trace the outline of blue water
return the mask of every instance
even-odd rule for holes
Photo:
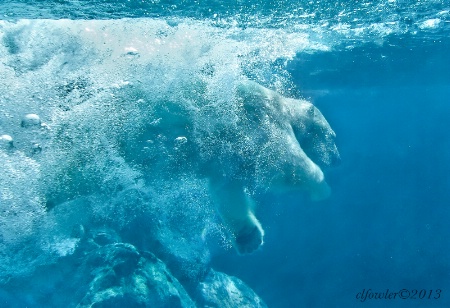
[[[140,251],[150,251],[166,265],[198,307],[204,306],[197,289],[210,268],[242,280],[270,307],[450,307],[450,258],[448,221],[450,217],[450,140],[447,135],[450,118],[450,4],[446,1],[337,1],[300,3],[284,1],[272,6],[263,1],[192,3],[181,1],[5,1],[0,6],[0,101],[1,169],[0,182],[0,307],[60,307],[87,303],[94,284],[82,274],[73,275],[74,268],[87,262],[85,256],[106,243],[130,243]],[[321,166],[332,192],[327,199],[313,202],[303,190],[271,190],[270,176],[285,157],[271,114],[269,123],[252,126],[252,114],[242,110],[236,89],[247,78],[286,97],[310,100],[322,113],[334,131],[342,163],[336,166]],[[265,231],[263,246],[251,254],[238,255],[232,236],[220,215],[208,181],[217,170],[237,181],[256,202],[256,215]],[[359,292],[417,292],[415,299],[362,299]],[[39,114],[40,124],[27,124],[25,114]],[[264,136],[273,137],[273,148],[262,148]],[[125,298],[121,305],[137,306],[130,298]],[[110,266],[95,262],[98,272]],[[168,306],[162,300],[155,305]]]
[[[259,255],[243,258],[227,255],[221,257],[219,263],[223,268],[247,281],[255,281],[252,285],[259,294],[264,294],[268,304],[275,307],[288,307],[300,305],[315,307],[381,307],[444,307],[448,305],[448,297],[444,295],[441,301],[401,300],[384,301],[378,300],[360,302],[354,297],[365,288],[379,291],[407,289],[438,288],[446,289],[449,284],[449,270],[447,242],[450,235],[446,220],[450,216],[448,186],[450,141],[446,137],[450,113],[449,100],[450,96],[449,61],[445,54],[449,40],[418,42],[413,38],[403,38],[403,53],[397,46],[389,47],[362,46],[359,50],[309,55],[289,68],[299,84],[303,84],[317,106],[324,112],[338,134],[338,142],[343,164],[328,173],[333,192],[331,198],[322,203],[299,206],[294,197],[265,201],[263,224],[271,224],[266,236],[267,245],[264,249],[265,256]],[[377,66],[369,60],[381,54],[395,54],[392,58]],[[310,71],[323,70],[323,74],[311,76]],[[369,67],[361,72],[360,67]]]

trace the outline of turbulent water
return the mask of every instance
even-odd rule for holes
[[[300,307],[369,306],[440,307],[449,306],[449,200],[450,142],[447,134],[450,117],[450,5],[447,1],[276,1],[208,1],[45,1],[5,0],[0,3],[0,267],[0,307],[48,307],[104,305],[146,306]],[[226,184],[223,193],[215,194],[210,187],[217,174],[238,185],[255,205],[255,211],[265,231],[264,246],[249,255],[238,255],[233,247],[240,242],[217,208],[217,203],[237,202]],[[301,148],[303,171],[313,166],[319,176],[325,177],[333,193],[326,200],[312,202],[304,190],[291,190],[293,181],[309,188],[311,178],[283,182],[282,189],[271,189],[280,172],[286,175],[294,145],[284,132],[291,128]],[[334,130],[343,163],[332,169],[326,155],[338,151],[328,143],[310,143],[318,138],[329,138],[330,130],[306,125],[297,133],[290,104],[306,104],[305,99],[317,106]],[[265,96],[264,102],[286,100],[279,109],[246,102]],[[148,295],[156,281],[168,283],[157,286],[159,296]],[[398,294],[393,298],[374,298],[374,293]],[[116,276],[134,278],[107,278],[112,268]]]

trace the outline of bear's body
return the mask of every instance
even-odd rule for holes
[[[340,160],[338,151],[334,142],[335,134],[319,110],[307,101],[286,98],[253,82],[247,81],[240,85],[237,91],[238,99],[243,107],[246,117],[243,123],[250,144],[254,143],[256,138],[260,144],[259,152],[249,157],[239,157],[238,161],[244,161],[243,166],[251,166],[245,161],[251,159],[265,171],[253,171],[254,173],[243,170],[239,170],[234,174],[223,174],[221,168],[215,168],[219,173],[210,172],[210,189],[215,198],[218,209],[224,221],[234,235],[234,243],[239,253],[250,253],[262,245],[264,232],[254,213],[254,206],[250,196],[245,191],[247,185],[251,185],[253,178],[258,178],[258,172],[263,174],[264,183],[268,189],[273,191],[302,190],[307,191],[313,200],[319,200],[328,197],[330,190],[319,165],[328,166],[336,163]],[[243,177],[235,174],[244,174]]]
[[[264,231],[254,213],[254,203],[249,192],[303,190],[316,200],[326,198],[330,191],[320,166],[329,166],[339,161],[339,154],[334,142],[335,134],[319,110],[308,101],[286,98],[252,81],[241,81],[232,89],[223,89],[225,100],[209,95],[207,88],[197,84],[193,85],[195,91],[170,91],[171,96],[157,97],[148,87],[117,89],[114,100],[107,103],[100,99],[95,101],[94,109],[89,101],[66,112],[56,122],[54,144],[50,148],[55,150],[54,158],[46,168],[47,180],[58,185],[50,185],[46,194],[48,209],[74,197],[96,193],[113,194],[140,181],[150,186],[183,177],[208,178],[210,192],[221,216],[233,235],[236,248],[241,253],[249,253],[257,249],[263,242]],[[99,150],[103,151],[101,161],[91,159]],[[98,138],[98,131],[103,132],[102,138]],[[141,98],[133,101],[130,97]]]

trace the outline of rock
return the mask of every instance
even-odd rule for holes
[[[170,273],[165,264],[149,252],[139,253],[133,245],[121,243],[106,245],[91,253],[87,258],[82,271],[86,273],[91,272],[93,276],[89,284],[89,290],[77,307],[195,307],[194,303],[178,280]]]
[[[153,254],[149,252],[139,252],[134,245],[116,241],[120,239],[114,231],[106,228],[88,231],[84,230],[83,226],[77,225],[76,234],[80,243],[74,253],[57,259],[57,262],[40,267],[29,277],[14,277],[4,282],[0,281],[0,303],[9,307],[128,307],[197,307],[179,281],[174,277],[165,264]]]
[[[235,307],[246,308],[267,307],[263,300],[249,287],[239,279],[211,269],[205,280],[199,284],[198,289],[200,297],[199,301],[202,307]]]
[[[150,252],[138,250],[134,245],[122,242],[124,240],[113,230],[106,227],[90,229],[76,223],[66,230],[77,243],[75,251],[67,254],[63,254],[53,263],[38,268],[31,276],[13,278],[8,281],[0,282],[0,302],[9,307],[109,307],[249,307],[267,307],[257,294],[239,279],[210,269],[207,264],[199,262],[200,271],[191,268],[193,261],[174,254],[158,254],[164,262]],[[188,270],[181,270],[181,266],[188,266]],[[66,218],[74,217],[68,213]],[[185,250],[191,254],[193,250]]]

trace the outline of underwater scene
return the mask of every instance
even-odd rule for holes
[[[450,307],[450,2],[446,0],[265,1],[109,0],[0,0],[0,307],[425,307]]]

